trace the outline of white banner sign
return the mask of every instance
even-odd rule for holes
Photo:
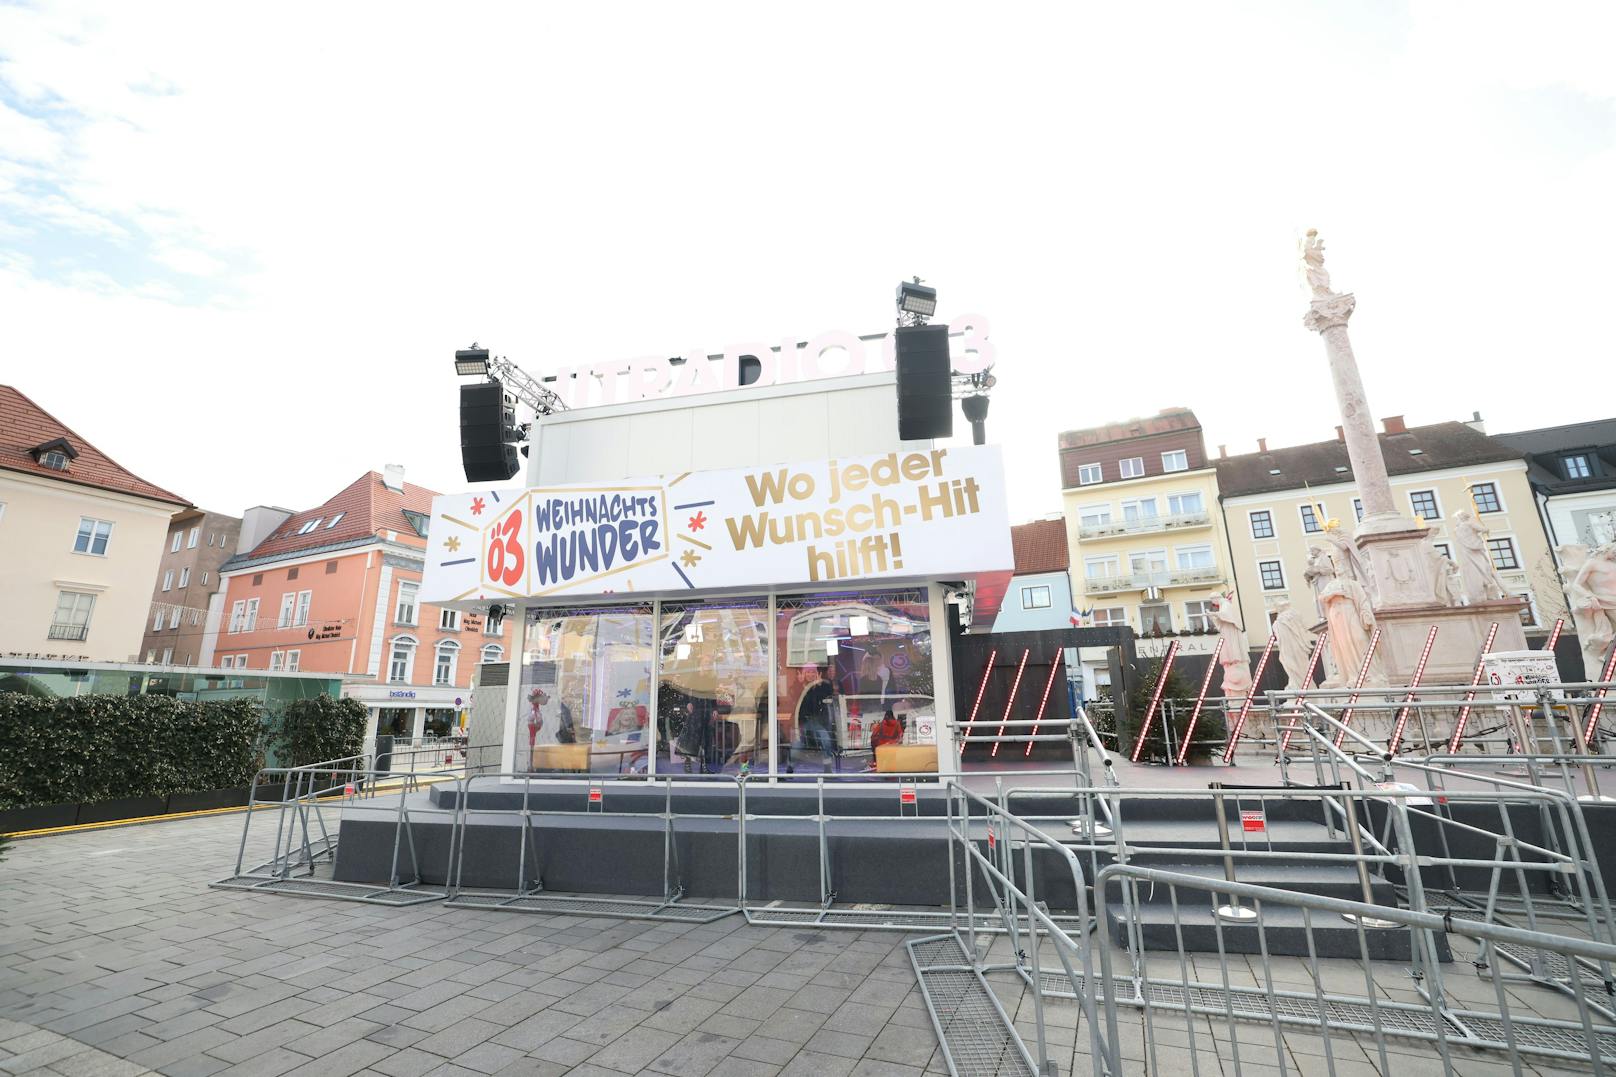
[[[499,599],[741,589],[818,584],[833,585],[886,578],[946,578],[1013,569],[1001,454],[997,447],[959,447],[588,484],[445,495],[434,498],[421,600],[434,603],[491,601]]]

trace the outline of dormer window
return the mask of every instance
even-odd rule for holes
[[[298,535],[305,535],[311,533],[317,528],[321,521],[322,517],[317,517],[304,523],[297,532]]]
[[[430,519],[428,515],[418,511],[405,509],[401,511],[408,522],[417,535],[424,538],[428,535]]]
[[[58,471],[67,471],[71,461],[79,454],[65,438],[56,438],[39,445],[29,451],[39,466]]]

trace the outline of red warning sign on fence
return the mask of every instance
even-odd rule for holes
[[[1248,832],[1261,832],[1265,830],[1265,817],[1263,811],[1257,810],[1240,810],[1240,819],[1243,831]]]
[[[904,805],[911,805],[916,803],[917,799],[916,788],[912,785],[900,785],[900,803]]]
[[[590,786],[588,793],[588,802],[594,804],[603,802],[603,789],[598,786]]]

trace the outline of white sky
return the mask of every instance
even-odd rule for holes
[[[451,351],[476,338],[530,369],[889,325],[894,282],[917,273],[940,287],[942,312],[987,314],[1001,358],[988,433],[1007,448],[1014,518],[1058,511],[1057,431],[1186,404],[1199,413],[1212,453],[1330,438],[1336,419],[1320,342],[1301,328],[1294,241],[1307,226],[1322,230],[1336,287],[1358,293],[1352,335],[1375,411],[1426,423],[1483,412],[1494,432],[1610,415],[1616,215],[1616,4],[1415,4],[709,5],[107,4],[0,6],[0,380],[14,383],[136,472],[211,509],[315,505],[365,470],[402,462],[410,479],[443,491],[461,489]]]

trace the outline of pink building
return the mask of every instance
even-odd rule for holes
[[[221,566],[222,591],[213,610],[204,661],[218,667],[337,673],[344,678],[344,695],[364,702],[371,714],[369,731],[416,737],[447,732],[468,705],[474,667],[481,662],[503,662],[509,652],[508,624],[491,633],[483,616],[421,604],[417,598],[426,550],[428,516],[434,491],[403,482],[403,468],[389,465],[383,473],[369,472],[318,507],[298,512],[262,507],[249,510],[243,523],[241,551]]]

